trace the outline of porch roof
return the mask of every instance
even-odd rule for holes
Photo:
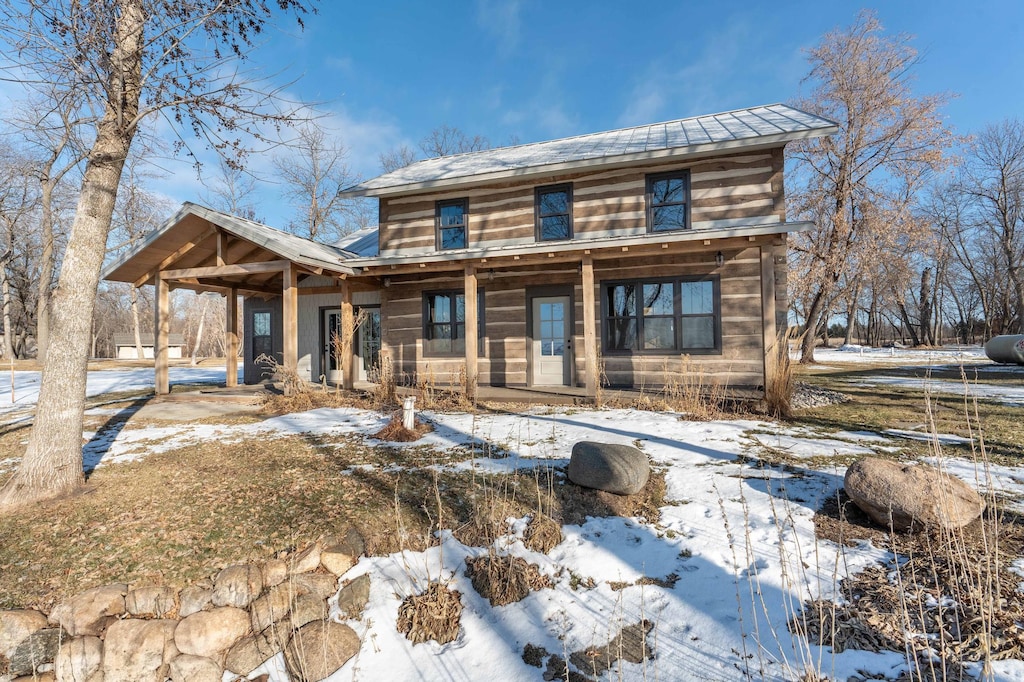
[[[215,262],[218,251],[216,233],[221,232],[236,239],[236,245],[225,260],[235,263],[252,263],[271,260],[288,260],[312,272],[351,275],[356,271],[342,262],[356,254],[344,249],[307,240],[256,222],[191,203],[186,201],[176,214],[143,240],[104,268],[102,275],[104,280],[128,282],[138,285],[152,281],[157,269],[198,267]]]
[[[673,157],[689,156],[742,148],[777,146],[793,140],[825,136],[837,132],[839,126],[835,122],[784,104],[762,106],[540,142],[426,159],[347,188],[340,196],[385,196],[433,189],[452,188],[496,181],[567,172],[584,168],[611,167]]]

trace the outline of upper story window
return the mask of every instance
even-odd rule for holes
[[[436,205],[436,242],[438,250],[442,250],[466,248],[468,244],[467,230],[468,200],[464,199],[438,201]]]
[[[688,170],[647,176],[647,223],[649,232],[657,232],[689,229],[690,188],[690,174]]]
[[[535,203],[536,207],[536,237],[537,241],[567,240],[572,238],[572,186],[568,184],[554,186],[540,187],[536,189]]]
[[[717,276],[705,279],[676,278],[636,280],[603,284],[604,353],[613,354],[667,354],[682,353],[703,354],[721,352],[721,311],[719,281]]]

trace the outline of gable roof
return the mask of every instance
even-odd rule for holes
[[[341,196],[382,196],[420,190],[481,183],[506,178],[525,177],[582,168],[619,165],[672,156],[682,156],[743,147],[775,145],[798,139],[823,136],[837,132],[839,126],[834,122],[784,104],[774,104],[757,107],[534,143],[422,160],[346,189]]]
[[[378,226],[371,226],[362,228],[346,235],[337,241],[334,246],[358,257],[376,257],[379,253],[378,230]]]
[[[354,274],[353,270],[341,262],[358,254],[345,249],[308,240],[265,225],[189,202],[185,202],[176,214],[132,248],[104,268],[101,278],[114,281],[135,282],[191,238],[205,225],[213,225],[237,238],[250,242],[281,258],[317,271],[322,270],[344,274]]]

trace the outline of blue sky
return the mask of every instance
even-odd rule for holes
[[[827,30],[852,24],[860,7],[874,7],[888,32],[909,32],[922,58],[915,75],[919,93],[947,92],[957,96],[944,110],[955,130],[965,134],[990,122],[1024,114],[1024,3],[1007,1],[967,3],[944,0],[889,2],[869,6],[848,2],[553,2],[549,0],[478,0],[474,2],[395,3],[323,2],[319,15],[308,18],[304,32],[283,23],[254,57],[255,66],[284,80],[299,77],[289,90],[301,98],[319,101],[328,114],[321,122],[347,145],[351,170],[365,177],[379,174],[378,153],[404,143],[412,147],[434,128],[444,123],[489,138],[495,146],[516,139],[527,142],[794,99],[802,94],[801,81],[808,69],[803,50],[817,43]],[[200,188],[186,163],[163,187],[175,202],[197,199]],[[268,183],[259,209],[270,224],[284,225],[289,211]],[[256,155],[251,164],[257,175],[269,171],[268,157]]]

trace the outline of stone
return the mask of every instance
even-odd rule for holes
[[[54,663],[60,644],[70,638],[68,634],[64,629],[58,627],[37,630],[19,643],[8,658],[8,674],[15,677],[25,675],[32,675],[40,670],[40,668]]]
[[[179,607],[178,614],[180,618],[183,618],[206,609],[212,602],[213,592],[212,588],[199,585],[185,587],[181,592],[179,599]]]
[[[325,619],[328,614],[328,608],[325,600],[315,594],[307,594],[297,597],[294,601],[289,616],[287,625],[290,630],[298,629],[313,621]]]
[[[169,668],[169,677],[172,682],[221,682],[224,670],[220,664],[209,658],[183,654],[171,660]]]
[[[337,601],[339,609],[346,619],[360,619],[364,609],[369,600],[370,595],[371,579],[369,574],[364,574],[344,584],[339,592]]]
[[[103,682],[131,682],[147,680],[162,682],[166,678],[169,662],[179,654],[173,638],[178,621],[172,620],[158,620],[124,619],[111,624],[105,633],[103,651]]]
[[[49,620],[50,625],[60,625],[73,637],[90,635],[100,636],[114,617],[124,614],[126,609],[125,596],[128,591],[127,585],[122,583],[103,586],[84,591],[57,605],[50,613]]]
[[[301,551],[288,558],[289,573],[293,575],[312,571],[319,567],[321,558],[321,549],[318,543],[315,543]]]
[[[270,559],[262,566],[263,580],[264,584],[267,588],[276,586],[284,582],[288,575],[288,566],[285,561],[278,559]]]
[[[225,660],[225,668],[230,671],[239,675],[248,676],[252,671],[283,650],[283,639],[276,634],[273,628],[269,628],[263,632],[245,637],[233,645],[227,653]]]
[[[56,678],[54,673],[50,671],[46,671],[34,675],[14,678],[10,682],[56,682]],[[0,680],[5,680],[5,678],[0,677]]]
[[[361,643],[355,632],[349,626],[331,621],[318,621],[307,624],[294,633],[283,651],[287,669],[295,679],[305,682],[316,682],[329,676],[338,670],[359,651]]]
[[[322,550],[320,560],[322,566],[327,570],[337,576],[341,576],[356,564],[365,551],[365,544],[361,535],[354,529],[350,529],[340,541],[330,544]]]
[[[332,574],[305,573],[291,576],[290,581],[294,586],[295,594],[302,594],[310,593],[315,594],[324,599],[334,596],[338,590],[338,579]]]
[[[102,677],[100,671],[103,658],[103,643],[98,637],[87,636],[73,639],[65,643],[60,647],[55,660],[55,669],[56,679],[60,682],[92,682]]]
[[[249,608],[253,632],[260,632],[283,619],[288,613],[291,607],[293,595],[292,586],[284,584],[273,587],[265,594],[253,602]]]
[[[962,527],[979,518],[985,507],[984,501],[976,491],[960,479],[926,464],[905,464],[874,457],[865,457],[851,464],[845,475],[844,486],[847,494],[859,508],[880,526],[898,531],[909,531],[919,529],[953,529]]]
[[[126,597],[126,609],[129,614],[135,616],[151,616],[159,618],[165,616],[173,611],[176,605],[177,595],[176,591],[170,587],[154,586],[146,586],[130,590]]]
[[[568,479],[580,486],[622,495],[631,495],[640,492],[646,484],[650,475],[650,466],[647,456],[637,448],[627,445],[580,441],[573,446],[568,470]]]
[[[636,624],[623,627],[619,634],[603,646],[594,646],[571,654],[570,661],[579,669],[598,678],[612,668],[621,660],[636,664],[653,657],[652,639],[649,634],[654,625],[651,621],[643,620]]]
[[[217,607],[229,606],[240,608],[245,608],[261,595],[263,584],[262,573],[258,566],[249,564],[227,567],[218,574],[214,584],[212,599],[213,605]]]
[[[193,614],[180,621],[174,633],[175,644],[181,653],[211,658],[219,661],[224,653],[234,644],[248,633],[250,628],[250,619],[247,611],[234,607],[221,607]]]
[[[0,655],[10,657],[18,645],[36,631],[46,628],[47,624],[47,618],[43,613],[29,609],[12,610],[0,611]]]

